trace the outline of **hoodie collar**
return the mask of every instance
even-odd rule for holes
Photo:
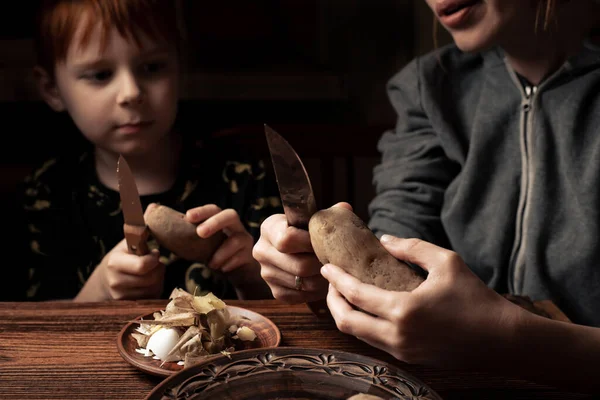
[[[590,39],[585,39],[582,48],[580,52],[568,58],[563,65],[562,69],[565,71],[576,71],[582,69],[588,69],[595,66],[600,66],[600,42],[596,41],[595,42]],[[505,52],[499,47],[494,47],[489,50],[482,52],[485,67],[492,68],[505,65]]]

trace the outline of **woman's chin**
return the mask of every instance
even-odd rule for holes
[[[453,35],[454,42],[459,49],[464,52],[469,53],[474,53],[484,51],[494,46],[494,42],[491,40],[486,40],[483,38],[481,36],[467,33],[462,33]]]

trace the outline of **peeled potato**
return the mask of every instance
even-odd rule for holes
[[[315,253],[322,264],[330,263],[338,266],[361,281],[390,291],[412,291],[425,279],[407,264],[397,259],[386,250],[375,235],[361,219],[351,211],[342,207],[332,207],[316,212],[309,221],[309,231],[312,245]]]
[[[226,237],[224,233],[218,232],[207,238],[201,238],[196,232],[196,225],[184,220],[185,214],[163,205],[151,204],[147,207],[144,217],[146,223],[151,233],[158,243],[168,249],[181,258],[192,261],[207,262]]]

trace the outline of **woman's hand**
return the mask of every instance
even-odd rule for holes
[[[154,299],[160,298],[163,290],[165,267],[159,260],[159,250],[152,250],[148,255],[140,256],[128,253],[126,240],[122,239],[110,252],[106,254],[102,261],[96,268],[74,301],[99,301],[113,299],[117,300]]]
[[[517,319],[525,312],[486,286],[466,265],[456,253],[417,239],[400,239],[383,235],[381,242],[388,251],[397,258],[420,266],[429,272],[427,279],[418,287],[411,292],[387,291],[371,285],[364,284],[335,265],[325,265],[321,272],[330,283],[328,305],[339,329],[391,354],[400,360],[411,363],[461,367],[472,366],[491,358],[501,359],[505,346],[511,343]],[[356,310],[353,305],[367,312]]]
[[[262,277],[269,286],[274,297],[279,300],[292,304],[307,302],[325,298],[327,293],[327,282],[320,274],[321,264],[316,257],[312,249],[308,232],[297,228],[288,226],[285,214],[277,214],[269,217],[262,223],[260,238],[254,247],[253,254],[255,258],[260,264]],[[296,276],[301,277],[302,281],[301,290],[296,289]]]
[[[261,275],[268,284],[275,298],[290,304],[309,302],[324,299],[327,294],[328,283],[320,274],[321,264],[314,253],[308,231],[289,226],[284,214],[277,214],[269,217],[261,224],[261,235],[252,253],[261,266]],[[301,288],[296,288],[296,277],[301,278]],[[339,203],[335,205],[352,209],[348,203]]]

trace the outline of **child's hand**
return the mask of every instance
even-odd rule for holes
[[[252,256],[252,248],[254,244],[253,238],[243,225],[237,212],[232,209],[227,209],[223,210],[214,204],[210,204],[188,210],[186,214],[186,219],[190,222],[198,225],[196,230],[199,236],[203,238],[207,238],[219,231],[223,231],[228,237],[221,245],[213,255],[209,261],[207,266],[212,269],[221,271],[226,274],[242,268],[253,274],[259,268],[257,263]]]
[[[99,301],[109,299],[123,300],[131,299],[159,298],[163,290],[165,267],[159,260],[159,252],[155,250],[145,256],[138,256],[128,252],[125,238],[106,254],[102,261],[96,268],[77,297],[77,301]]]

